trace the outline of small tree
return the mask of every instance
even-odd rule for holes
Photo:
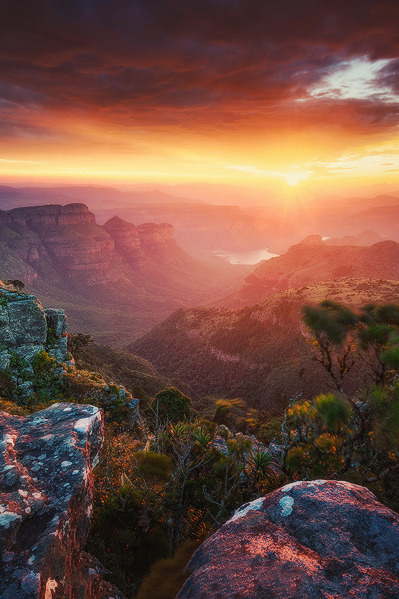
[[[171,387],[163,390],[157,393],[151,407],[159,423],[171,422],[174,423],[190,418],[191,410],[191,399],[176,388]]]
[[[398,342],[399,306],[391,304],[365,306],[357,315],[346,307],[325,300],[317,307],[305,306],[304,311],[304,320],[314,334],[315,359],[326,369],[339,394],[320,395],[312,400],[292,400],[286,412],[282,427],[285,448],[283,469],[291,477],[311,478],[322,475],[337,478],[344,475],[363,484],[380,481],[399,468],[399,380],[394,372],[390,371],[390,384],[387,385],[389,367],[399,367],[399,346]],[[342,382],[356,360],[362,360],[368,367],[371,383],[370,387],[363,389],[353,396],[346,395],[342,387]]]
[[[87,334],[79,333],[73,333],[68,335],[68,351],[72,353],[72,355],[79,352],[83,347],[87,347],[89,345],[94,341],[91,335]]]
[[[303,306],[303,320],[314,336],[313,345],[315,350],[314,359],[321,364],[329,375],[333,383],[340,393],[344,393],[342,385],[345,378],[354,365],[356,344],[355,339],[355,328],[358,322],[358,318],[352,310],[340,304],[325,299],[318,307],[310,306]]]
[[[361,322],[358,333],[362,358],[372,372],[373,378],[376,383],[384,384],[386,379],[387,370],[391,365],[395,366],[394,356],[397,352],[398,346],[399,306],[394,304],[387,304],[379,306],[373,304],[369,304],[362,308],[359,320]]]

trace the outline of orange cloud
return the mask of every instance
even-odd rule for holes
[[[168,0],[81,0],[26,3],[21,0],[6,0],[0,40],[0,158],[9,165],[22,174],[27,161],[42,163],[54,174],[65,171],[80,176],[100,172],[149,177],[152,171],[172,177],[232,177],[226,165],[248,165],[259,172],[306,172],[351,153],[367,152],[396,136],[398,119],[399,6],[397,2],[357,0],[346,4],[321,0],[252,3],[245,0]],[[354,84],[349,66],[364,65],[363,89],[352,93],[341,91]],[[5,163],[0,162],[0,171],[6,174]]]

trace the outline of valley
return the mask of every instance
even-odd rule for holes
[[[280,414],[286,407],[289,399],[303,392],[305,397],[311,397],[318,393],[331,391],[330,381],[324,370],[313,361],[308,343],[310,335],[302,321],[302,307],[307,304],[316,305],[325,298],[357,308],[370,303],[399,303],[399,280],[341,278],[331,281],[315,283],[271,294],[261,302],[246,308],[201,308],[178,311],[143,337],[129,346],[129,350],[142,356],[154,364],[162,373],[188,385],[196,397],[213,396],[244,399],[250,406],[264,410],[270,414]],[[363,368],[360,362],[346,380],[346,391],[352,393],[365,384]]]

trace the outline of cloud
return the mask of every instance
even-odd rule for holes
[[[188,126],[195,129],[241,127],[264,128],[270,130],[288,127],[347,127],[361,135],[395,128],[398,110],[378,94],[381,89],[398,91],[399,21],[399,6],[397,2],[357,0],[347,3],[320,0],[265,2],[249,2],[245,0],[94,0],[37,0],[31,3],[20,0],[4,2],[0,41],[0,95],[7,101],[31,111],[32,122],[38,109],[82,115],[116,125]],[[338,77],[343,64],[361,60],[381,65],[369,87],[370,94],[353,96],[313,92],[329,77]],[[294,101],[305,98],[303,105]]]

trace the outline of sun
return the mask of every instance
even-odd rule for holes
[[[282,174],[282,177],[288,185],[293,186],[297,185],[297,184],[306,179],[310,176],[311,173],[307,172],[303,172],[297,171],[298,172],[294,172],[286,173]]]

